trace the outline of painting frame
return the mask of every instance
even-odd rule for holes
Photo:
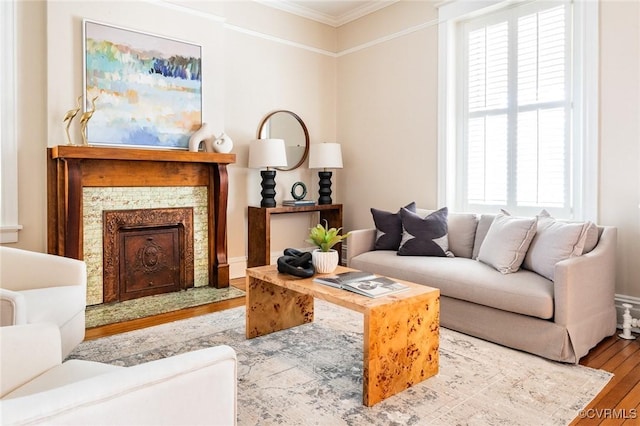
[[[92,115],[86,123],[86,131],[88,144],[114,147],[187,150],[190,135],[202,126],[202,46],[191,42],[89,19],[83,19],[83,110],[86,115]]]

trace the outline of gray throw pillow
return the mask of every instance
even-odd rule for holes
[[[373,208],[370,208],[377,232],[376,233],[376,239],[374,247],[374,250],[391,250],[396,251],[400,245],[402,237],[402,223],[400,215],[400,211],[394,213]],[[415,202],[412,202],[403,207],[412,212],[416,212],[416,206]]]
[[[448,212],[448,208],[444,207],[434,212],[423,218],[419,215],[404,208],[400,210],[400,216],[402,220],[403,231],[402,240],[397,255],[402,256],[436,256],[443,257],[447,256],[451,257],[454,255],[449,251],[448,244],[448,227],[447,222]]]

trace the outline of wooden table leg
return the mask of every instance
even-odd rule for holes
[[[246,290],[246,337],[249,339],[281,330],[312,322],[314,317],[314,300],[313,296],[299,293],[267,282],[253,277],[248,276]]]
[[[438,373],[439,359],[439,295],[426,294],[425,295],[372,309],[365,314],[364,323],[364,342],[363,405],[371,406]]]
[[[254,207],[248,207],[248,254],[247,267],[261,266],[270,264],[270,214],[267,209]]]

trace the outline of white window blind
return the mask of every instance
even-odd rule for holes
[[[462,140],[462,209],[469,211],[506,208],[512,212],[534,214],[545,208],[560,216],[571,216],[571,136],[570,11],[568,4],[538,2],[508,9],[491,15],[466,21],[461,25],[462,99],[460,116],[464,117],[460,136]]]

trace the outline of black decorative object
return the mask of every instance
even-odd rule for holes
[[[284,249],[284,255],[278,258],[277,263],[277,267],[279,272],[288,274],[299,277],[306,278],[313,276],[315,273],[315,269],[312,263],[312,256],[310,252],[304,252],[290,248]]]
[[[306,185],[302,182],[295,182],[292,187],[291,192],[291,194],[294,200],[303,200],[307,194],[307,190]]]
[[[276,205],[275,197],[276,193],[275,188],[276,185],[275,180],[276,170],[264,170],[260,172],[262,179],[261,185],[262,189],[261,193],[262,197],[261,203],[261,207],[275,207]]]
[[[332,204],[331,193],[332,195],[331,185],[332,185],[331,181],[332,173],[331,171],[318,171],[319,181],[319,195],[318,204]]]

